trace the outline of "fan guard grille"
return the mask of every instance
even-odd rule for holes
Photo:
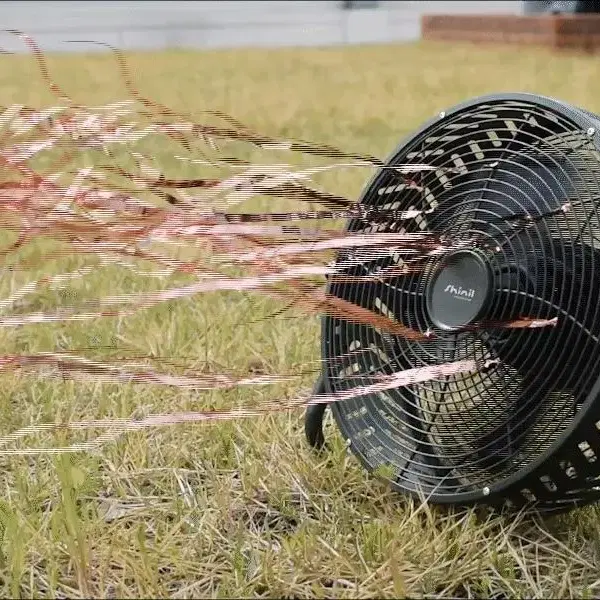
[[[600,160],[595,133],[599,123],[594,115],[544,97],[516,94],[478,99],[462,105],[432,121],[401,146],[365,189],[360,203],[383,211],[425,211],[417,219],[354,219],[347,224],[349,232],[431,232],[483,256],[491,272],[491,287],[480,325],[468,328],[444,328],[426,301],[435,275],[445,264],[440,256],[414,262],[392,248],[386,255],[359,257],[340,252],[337,260],[343,275],[369,276],[363,283],[330,280],[328,293],[394,318],[419,332],[434,334],[423,341],[391,336],[366,325],[329,317],[323,318],[323,351],[327,389],[338,392],[373,383],[373,375],[467,359],[497,361],[487,372],[465,373],[332,404],[338,426],[366,467],[383,473],[397,490],[428,497],[433,502],[466,505],[481,501],[519,506],[534,500],[541,511],[565,509],[600,498],[600,460],[600,407],[596,401],[600,356],[600,220],[597,207],[600,196]],[[524,317],[559,320],[556,327],[533,329],[500,328],[484,324]],[[390,270],[411,267],[408,274],[389,276]]]

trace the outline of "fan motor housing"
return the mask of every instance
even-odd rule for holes
[[[440,329],[455,330],[475,322],[485,314],[485,310],[491,292],[492,280],[491,270],[485,255],[474,250],[464,249],[449,253],[438,267],[436,272],[429,282],[426,293],[427,308],[432,322]]]
[[[325,393],[346,392],[374,381],[374,376],[469,359],[477,360],[482,369],[372,394],[364,394],[330,405],[338,427],[351,449],[369,471],[384,471],[393,489],[438,504],[462,506],[485,503],[498,508],[521,509],[528,505],[542,512],[560,512],[600,500],[600,212],[600,148],[597,137],[600,120],[592,113],[549,98],[517,93],[479,97],[439,114],[401,144],[365,188],[359,202],[367,207],[396,212],[421,210],[423,218],[403,220],[390,215],[388,222],[353,219],[346,224],[350,235],[376,231],[425,233],[452,242],[452,249],[411,262],[396,247],[384,258],[352,262],[343,251],[338,255],[339,274],[362,275],[366,283],[348,283],[348,278],[330,277],[327,293],[387,316],[427,336],[419,342],[381,332],[370,326],[326,315],[322,321],[323,374],[318,387]],[[550,327],[518,327],[522,320],[556,323]],[[385,279],[386,270],[409,265],[406,273]],[[310,409],[307,419],[322,419],[322,410]],[[316,441],[314,424],[306,423],[310,439]]]

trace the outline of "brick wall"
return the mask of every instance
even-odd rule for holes
[[[443,15],[424,15],[422,21],[422,34],[424,39],[446,41],[462,41],[482,43],[499,43],[546,46],[557,49],[571,49],[593,51],[600,49],[600,15],[497,15],[493,16],[467,15]]]

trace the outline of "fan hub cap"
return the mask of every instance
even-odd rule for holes
[[[480,252],[471,249],[467,250],[462,249],[451,253],[444,258],[428,284],[426,297],[429,316],[435,326],[445,330],[455,330],[466,326],[473,322],[480,320],[487,307],[492,285],[492,273],[487,260]]]

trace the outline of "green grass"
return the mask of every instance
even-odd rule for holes
[[[19,597],[392,597],[415,596],[596,597],[600,594],[600,540],[597,509],[590,508],[546,522],[479,518],[473,513],[452,515],[410,502],[365,473],[332,430],[333,450],[319,459],[306,448],[302,433],[302,412],[212,426],[187,426],[133,434],[97,453],[66,457],[0,458],[0,595]],[[489,92],[526,91],[550,95],[600,113],[600,83],[597,58],[549,54],[544,51],[421,44],[406,46],[270,51],[173,52],[129,55],[129,65],[143,94],[181,111],[223,110],[260,132],[332,144],[345,149],[385,156],[422,121],[464,99]],[[195,364],[278,373],[318,359],[318,329],[315,317],[260,322],[279,305],[255,296],[220,293],[159,307],[129,319],[80,325],[65,324],[0,331],[5,352],[50,350],[61,347],[126,345],[144,352],[193,357]],[[310,387],[313,378],[272,388],[202,394],[127,386],[106,386],[3,375],[2,379],[0,429],[4,433],[29,423],[58,419],[110,416],[233,405],[252,396],[257,400],[288,395]],[[52,75],[77,101],[97,105],[126,97],[112,56],[50,57]],[[55,102],[29,57],[2,57],[0,64],[0,102],[44,106]],[[335,172],[324,179],[330,189],[355,197],[367,174],[354,170]],[[100,294],[135,285],[130,279],[115,281],[105,274],[92,279],[91,292]],[[6,279],[0,282],[3,298],[17,283]],[[52,300],[51,293],[35,297],[41,307]]]

